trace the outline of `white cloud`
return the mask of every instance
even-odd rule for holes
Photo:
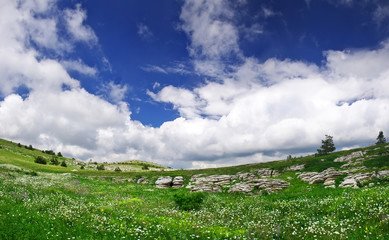
[[[91,76],[95,76],[97,73],[97,69],[89,66],[84,63],[82,63],[84,62],[80,59],[76,60],[70,60],[61,61],[61,65],[66,69],[69,71],[76,71],[82,74]]]
[[[144,39],[151,39],[153,37],[153,33],[151,31],[148,26],[143,23],[139,23],[138,25],[137,23],[137,27],[138,31],[137,32],[140,37]]]
[[[164,122],[159,128],[149,127],[131,119],[131,112],[127,104],[122,102],[128,92],[128,86],[108,82],[104,88],[107,101],[82,89],[79,82],[67,74],[65,61],[72,67],[77,66],[79,71],[92,74],[93,70],[80,61],[49,59],[28,41],[40,42],[31,38],[34,27],[20,20],[26,9],[20,9],[13,0],[4,1],[0,12],[0,89],[4,99],[0,101],[0,136],[45,149],[51,148],[66,155],[86,160],[91,158],[98,161],[114,161],[130,159],[148,160],[177,167],[197,167],[217,166],[280,159],[291,153],[307,153],[317,148],[325,134],[333,135],[335,143],[339,148],[369,143],[373,143],[378,131],[389,132],[389,73],[387,64],[389,60],[388,44],[384,43],[375,50],[326,51],[324,66],[304,62],[271,58],[263,62],[253,58],[245,57],[239,47],[239,31],[233,20],[234,12],[225,1],[188,1],[184,4],[181,16],[182,27],[190,39],[189,50],[198,74],[212,78],[191,89],[169,86],[148,94],[156,101],[172,104],[180,115],[176,120]],[[78,23],[83,23],[87,14],[79,4],[76,10],[68,10]],[[49,1],[41,0],[38,5],[31,4],[38,1],[27,1],[32,11],[46,11]],[[14,89],[24,85],[30,89],[29,95],[24,99]],[[241,63],[232,65],[222,61],[233,54]],[[78,39],[84,41],[94,41],[91,36]],[[90,28],[74,24],[80,29],[88,29],[93,32]],[[70,86],[67,91],[62,90],[64,84]],[[54,18],[47,16],[47,25]],[[41,46],[49,46],[48,42],[42,41]],[[62,41],[71,46],[72,41]]]
[[[128,90],[128,86],[126,85],[115,84],[113,81],[110,81],[110,82],[104,85],[103,86],[101,90],[103,94],[107,96],[109,100],[110,100],[114,103],[121,103],[126,96]]]
[[[80,41],[85,42],[92,45],[97,43],[98,39],[91,27],[84,25],[84,21],[86,20],[87,16],[85,11],[81,9],[81,4],[77,4],[75,9],[68,9],[64,11],[64,17],[66,22],[66,26],[68,31],[76,41]]]

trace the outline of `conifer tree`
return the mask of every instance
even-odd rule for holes
[[[378,136],[377,139],[376,145],[385,144],[386,142],[386,138],[384,136],[383,131],[380,131]]]
[[[323,155],[327,155],[328,153],[333,152],[336,148],[333,141],[333,137],[328,135],[325,135],[325,140],[322,140],[322,145],[320,149],[317,149],[318,153],[319,156]]]

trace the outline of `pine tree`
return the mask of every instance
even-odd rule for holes
[[[377,139],[376,145],[385,144],[386,142],[386,138],[384,136],[383,131],[380,131],[378,136]]]
[[[318,153],[319,156],[323,155],[327,155],[328,153],[333,152],[336,148],[333,141],[333,137],[328,135],[325,135],[326,139],[324,140],[322,140],[322,145],[320,149],[317,149]]]

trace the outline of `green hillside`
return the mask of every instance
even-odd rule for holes
[[[220,168],[193,170],[173,170],[151,163],[139,161],[130,161],[105,165],[105,170],[97,170],[95,165],[56,155],[16,143],[0,139],[0,239],[389,239],[389,177],[371,177],[363,181],[358,181],[354,188],[340,187],[347,174],[354,176],[376,176],[389,170],[389,144],[336,152],[323,156],[308,156],[272,162],[251,164]],[[218,192],[208,193],[203,196],[198,209],[182,210],[177,199],[189,199],[195,195],[186,188],[175,188],[157,189],[153,183],[161,176],[182,176],[186,186],[193,175],[202,174],[202,176],[220,175],[235,176],[239,173],[258,174],[259,169],[270,169],[278,174],[267,178],[259,177],[261,181],[282,180],[291,185],[284,189],[276,191],[255,190],[249,193],[229,193],[230,185]],[[321,181],[307,183],[300,178],[305,174],[325,174],[328,169],[338,174],[333,180],[332,188]],[[136,171],[115,171],[112,167],[136,166]],[[55,157],[59,163],[66,162],[66,167],[50,164]],[[47,164],[34,163],[38,155],[46,160]],[[244,183],[243,180],[235,179],[234,184]],[[297,166],[305,166],[298,170],[289,169]],[[340,157],[352,159],[347,161],[339,160]]]

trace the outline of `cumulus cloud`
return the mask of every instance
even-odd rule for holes
[[[128,86],[109,82],[103,87],[105,94],[104,98],[92,94],[81,88],[79,81],[70,77],[67,71],[72,69],[88,74],[93,74],[93,69],[87,66],[80,60],[60,60],[43,57],[39,47],[35,49],[29,41],[35,41],[47,49],[50,44],[30,37],[35,27],[20,21],[25,12],[48,11],[50,0],[26,1],[25,10],[11,0],[5,1],[0,11],[0,90],[3,97],[0,103],[0,135],[5,138],[47,149],[51,148],[66,155],[86,160],[91,158],[98,161],[114,161],[130,159],[148,160],[175,167],[192,167],[196,168],[239,164],[280,159],[290,153],[307,153],[317,148],[325,133],[333,135],[336,146],[354,146],[374,142],[375,135],[381,130],[388,132],[389,110],[389,58],[388,43],[383,43],[374,50],[366,49],[342,51],[327,50],[323,66],[300,61],[272,58],[262,62],[252,57],[245,57],[239,46],[239,28],[234,19],[235,13],[227,1],[185,1],[181,14],[182,28],[189,38],[189,53],[195,66],[195,71],[206,79],[196,87],[190,89],[174,86],[161,87],[156,83],[154,92],[147,92],[154,101],[172,104],[181,116],[172,121],[167,121],[157,128],[147,126],[131,119],[131,110],[123,100],[128,92]],[[57,40],[72,46],[75,40],[93,42],[98,41],[90,27],[85,26],[86,12],[78,4],[75,10],[65,10],[73,25],[71,40]],[[24,99],[14,90],[23,85],[31,91]],[[53,16],[47,15],[47,24],[51,26]],[[239,59],[233,64],[225,60],[229,58]],[[49,30],[59,38],[57,30]]]
[[[81,4],[77,4],[75,9],[66,9],[64,12],[64,17],[66,22],[66,26],[68,31],[76,41],[81,41],[85,42],[89,44],[93,44],[97,43],[97,37],[92,29],[88,26],[84,24],[85,19],[86,21],[87,16],[86,11],[85,11],[81,8]]]
[[[90,76],[95,76],[97,73],[97,69],[89,66],[84,63],[82,63],[84,62],[80,59],[76,60],[69,60],[61,61],[61,64],[66,70],[71,71],[76,71],[82,74]]]

